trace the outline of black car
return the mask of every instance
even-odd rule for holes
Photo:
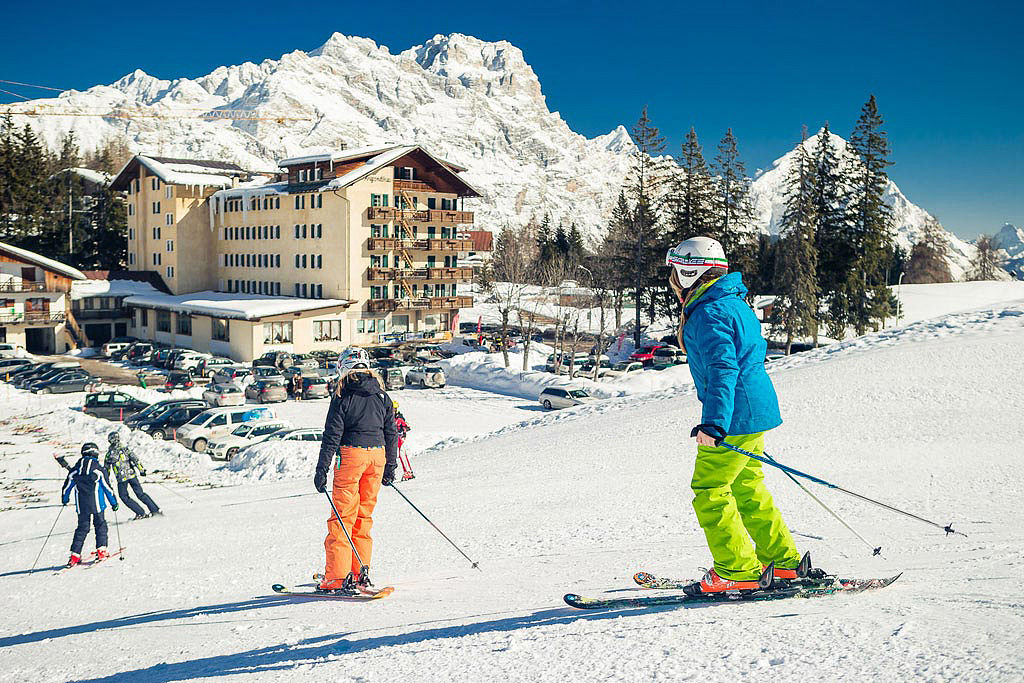
[[[282,370],[292,365],[294,360],[289,352],[273,351],[265,353],[260,357],[252,361],[252,367],[263,366],[272,366]]]
[[[82,369],[76,365],[65,364],[65,367],[57,367],[58,363],[54,363],[50,368],[22,376],[13,382],[14,386],[21,389],[31,389],[34,384],[48,381],[65,372]]]
[[[164,385],[166,390],[179,389],[189,389],[195,386],[192,376],[189,373],[180,371],[173,371],[168,375]]]
[[[69,370],[61,373],[47,380],[41,380],[32,384],[30,388],[33,393],[69,393],[81,391],[85,391],[86,387],[97,380],[83,370]]]
[[[152,404],[140,411],[127,418],[124,422],[126,426],[133,429],[138,427],[143,422],[156,419],[169,411],[177,408],[197,406],[207,408],[208,404],[203,399],[169,399]]]
[[[166,369],[174,369],[176,360],[184,353],[190,351],[189,349],[179,348],[175,348],[169,350],[166,356],[162,358],[159,364],[162,367]]]
[[[5,358],[0,360],[0,378],[8,379],[15,373],[34,364],[32,360],[25,358]]]
[[[155,439],[162,440],[173,439],[175,430],[199,414],[211,408],[205,401],[198,401],[176,406],[162,412],[157,415],[148,417],[133,423],[132,427],[148,433]]]
[[[115,391],[106,391],[91,394],[86,397],[83,412],[89,415],[117,421],[121,421],[145,408],[150,404],[139,400],[127,394]]]
[[[146,343],[136,343],[128,349],[124,359],[133,365],[142,365],[148,362],[149,355],[153,350],[152,344]]]
[[[54,362],[47,362],[45,363],[37,363],[33,365],[26,366],[10,374],[8,381],[16,386],[21,381],[29,377],[38,377],[53,369]]]

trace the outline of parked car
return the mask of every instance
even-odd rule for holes
[[[623,361],[613,365],[604,375],[605,378],[614,378],[623,376],[632,373],[641,371],[645,368],[642,363],[638,361]]]
[[[96,379],[82,369],[65,371],[47,380],[41,380],[32,384],[30,388],[33,393],[69,393],[85,391],[86,387],[94,383]]]
[[[302,378],[302,398],[306,400],[313,399],[327,398],[329,395],[328,383],[326,379],[318,376],[306,376]]]
[[[152,352],[150,359],[151,364],[157,367],[163,367],[167,357],[173,349],[167,348],[160,348],[162,349],[157,349]]]
[[[560,387],[547,387],[540,392],[539,401],[544,408],[550,410],[555,409],[566,408],[584,404],[592,400],[588,393],[582,388]]]
[[[133,342],[127,341],[114,341],[112,340],[102,345],[100,349],[101,355],[109,358],[117,352],[129,348]]]
[[[209,385],[202,395],[203,399],[212,406],[231,406],[244,405],[246,401],[245,394],[241,388],[233,384],[215,384]]]
[[[83,408],[83,413],[97,417],[118,421],[122,421],[126,418],[146,408],[149,404],[125,393],[114,391],[104,391],[90,394],[86,396]]]
[[[410,368],[405,376],[406,384],[410,385],[417,384],[422,388],[432,387],[433,388],[443,388],[446,384],[446,378],[443,369],[435,365],[424,365]]]
[[[655,369],[661,369],[687,363],[687,357],[685,351],[673,346],[664,346],[653,351],[652,360],[652,364]]]
[[[175,439],[177,430],[201,413],[209,409],[209,405],[204,402],[195,403],[186,403],[173,407],[156,415],[139,420],[133,423],[133,427],[147,433],[157,440]]]
[[[265,353],[260,357],[252,361],[252,367],[263,366],[271,366],[282,370],[294,364],[291,353],[280,351],[272,351]]]
[[[218,370],[224,367],[236,365],[235,361],[229,358],[221,357],[205,357],[200,360],[196,367],[195,374],[201,377],[209,378]]]
[[[276,431],[256,443],[249,443],[240,447],[238,453],[242,453],[251,448],[259,443],[270,443],[278,441],[295,441],[318,442],[323,441],[323,430],[318,428],[295,428]]]
[[[167,390],[179,389],[186,390],[196,386],[189,373],[181,371],[173,371],[168,374],[163,387]]]
[[[272,409],[265,406],[240,406],[236,407],[210,408],[200,413],[176,430],[175,441],[197,452],[204,452],[210,439],[228,432],[235,427],[244,422],[260,419],[267,419],[276,417]]]
[[[0,342],[0,358],[16,358],[20,357],[25,353],[21,346],[12,343]]]
[[[595,363],[592,355],[574,374],[592,378],[594,375]],[[611,369],[612,365],[610,361],[607,357],[602,355],[597,364],[597,378],[602,377]]]
[[[397,390],[405,388],[405,374],[400,367],[380,368],[378,371],[384,383],[384,390]]]
[[[211,357],[211,355],[193,351],[180,354],[176,358],[174,364],[174,369],[184,371],[191,375],[195,375],[200,362]]]
[[[654,343],[648,343],[643,345],[637,349],[629,356],[628,360],[642,362],[645,366],[653,363],[655,351],[666,346],[664,343],[656,342]]]
[[[273,433],[287,429],[291,429],[293,425],[286,420],[274,419],[264,419],[244,423],[236,427],[228,433],[210,440],[207,446],[207,451],[213,459],[231,460],[242,447],[263,441]]]
[[[246,367],[236,366],[225,366],[217,370],[212,376],[211,381],[219,384],[232,383],[242,388],[253,380],[252,369]]]
[[[585,352],[577,352],[575,353],[553,354],[549,355],[546,361],[545,370],[552,373],[556,372],[556,365],[559,374],[569,374],[570,363],[576,366],[577,371],[591,360],[590,355]]]
[[[274,379],[268,379],[264,380],[257,380],[250,384],[245,389],[245,398],[252,399],[260,403],[281,402],[288,400],[288,393],[285,385],[282,380]]]
[[[4,358],[0,360],[0,376],[8,379],[16,372],[33,364],[32,360],[28,358]]]
[[[142,342],[137,342],[130,346],[123,359],[133,365],[140,365],[144,364],[143,357],[149,355],[154,349],[152,344]]]
[[[132,429],[137,428],[140,423],[147,420],[151,420],[161,416],[171,410],[182,407],[197,406],[202,407],[205,411],[209,406],[204,400],[192,398],[185,399],[173,399],[165,400],[154,403],[125,419],[123,424]]]
[[[33,383],[41,381],[47,381],[64,372],[81,369],[77,362],[56,362],[44,364],[37,370],[20,376],[12,382],[15,387],[22,389],[29,389]]]
[[[314,369],[320,366],[319,359],[309,354],[293,354],[292,356],[293,366],[297,366],[308,369]]]
[[[274,379],[282,381],[289,377],[297,372],[301,372],[301,369],[293,365],[282,371],[274,366],[257,366],[252,368],[252,374],[255,381],[270,379]],[[291,373],[287,375],[284,373]]]
[[[168,354],[164,357],[160,367],[170,370],[174,369],[178,358],[187,353],[192,353],[192,349],[178,348],[174,348],[169,350]]]

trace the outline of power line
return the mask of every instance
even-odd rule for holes
[[[0,89],[0,93],[2,93],[13,96],[21,98],[27,101],[30,101],[30,98],[24,96],[4,89]],[[6,81],[0,81],[1,83]]]
[[[30,87],[42,89],[59,92],[63,92],[68,89],[57,88],[26,83],[0,79],[0,83]]]

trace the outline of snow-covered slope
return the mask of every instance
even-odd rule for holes
[[[684,435],[700,414],[691,390],[609,401],[585,411],[565,411],[416,460],[417,478],[401,489],[481,565],[476,572],[392,491],[382,490],[375,516],[374,580],[398,586],[388,599],[361,605],[291,600],[270,593],[273,582],[305,583],[321,562],[323,526],[330,509],[306,480],[208,489],[164,482],[173,489],[149,485],[168,516],[120,526],[127,559],[58,574],[53,568],[65,557],[72,522],[64,512],[35,572],[28,569],[56,515],[57,471],[43,436],[15,430],[52,421],[11,400],[0,404],[6,475],[41,489],[41,501],[0,516],[0,642],[5,680],[41,682],[168,683],[190,680],[304,681],[556,681],[741,680],[1004,681],[1024,678],[1024,618],[1016,569],[1024,562],[1023,489],[1014,457],[1023,438],[1017,378],[1024,375],[1024,306],[1007,305],[882,332],[780,362],[773,374],[787,422],[768,437],[773,454],[788,464],[935,519],[969,535],[957,538],[818,487],[814,490],[884,553],[877,558],[774,469],[765,475],[801,549],[810,550],[821,566],[857,577],[905,572],[899,582],[882,592],[808,600],[584,613],[564,607],[562,593],[636,595],[629,576],[639,568],[685,578],[707,561],[705,542],[689,504],[693,443]]]
[[[1003,265],[1005,269],[1014,274],[1018,279],[1024,279],[1024,229],[1019,228],[1012,224],[1006,222],[999,232],[994,235],[993,240],[995,247],[1004,251],[1007,259]]]
[[[791,150],[773,163],[771,168],[759,173],[752,184],[752,193],[756,214],[756,223],[763,232],[778,234],[779,223],[784,212],[784,189],[796,156],[796,150]],[[931,215],[925,210],[909,201],[894,182],[890,180],[884,199],[891,208],[897,243],[909,254],[912,245],[920,240],[924,228]],[[963,279],[975,251],[974,246],[946,231],[950,252],[950,269],[954,279]],[[804,141],[805,148],[809,154],[815,155],[823,130]],[[841,156],[846,152],[848,143],[845,139],[832,133],[831,138],[834,147]]]

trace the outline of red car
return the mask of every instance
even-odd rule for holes
[[[655,351],[668,345],[660,342],[654,343],[646,343],[636,350],[629,356],[629,360],[643,363],[645,366],[650,365],[653,361]]]

